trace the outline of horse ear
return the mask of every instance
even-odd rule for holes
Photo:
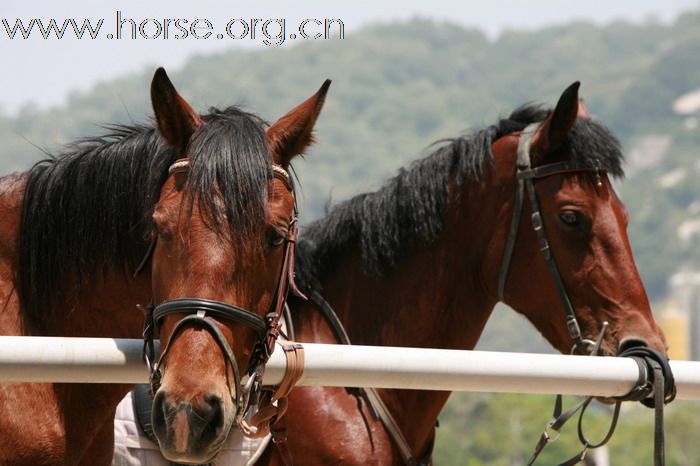
[[[564,142],[569,132],[574,124],[579,112],[579,106],[578,91],[581,83],[577,81],[572,84],[563,92],[550,116],[545,120],[540,129],[537,136],[533,142],[533,147],[537,148],[537,153],[543,157],[547,154],[557,150]]]
[[[302,153],[308,146],[314,142],[313,133],[313,128],[323,106],[327,92],[331,83],[331,79],[327,79],[315,94],[280,118],[267,129],[267,139],[274,162],[280,165],[284,168],[288,167],[293,157]]]
[[[193,133],[202,123],[201,118],[178,93],[162,67],[155,71],[151,86],[151,99],[159,131],[168,143],[175,148],[178,156],[185,156],[188,143]]]
[[[578,117],[584,119],[589,120],[591,119],[591,115],[586,106],[584,101],[585,100],[580,98],[578,101],[578,108],[577,115]]]

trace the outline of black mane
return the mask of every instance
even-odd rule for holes
[[[175,156],[153,127],[140,125],[122,126],[109,126],[105,135],[79,140],[61,153],[39,162],[27,173],[20,229],[20,262],[17,276],[19,296],[26,325],[34,332],[45,332],[55,305],[80,293],[81,284],[100,279],[109,270],[130,275],[145,253],[152,228],[151,216]],[[224,110],[213,109],[202,119],[206,122],[193,136],[189,149],[190,167],[188,178],[189,191],[216,226],[221,227],[223,218],[234,231],[249,230],[265,216],[267,180],[271,177],[271,165],[264,132],[264,122],[254,115],[231,107]],[[216,207],[222,201],[213,199],[218,194],[223,201],[223,212]]]
[[[332,268],[337,257],[352,247],[359,247],[366,272],[378,276],[389,272],[415,244],[433,242],[442,232],[445,209],[448,202],[448,185],[453,176],[458,189],[465,180],[477,181],[482,177],[484,164],[493,162],[491,146],[494,141],[504,136],[524,129],[528,124],[544,120],[552,111],[539,105],[529,104],[517,109],[508,117],[487,128],[452,139],[438,141],[436,149],[428,156],[413,162],[407,169],[400,169],[398,174],[376,192],[360,194],[336,206],[324,217],[305,228],[299,244],[298,260],[299,280],[301,284],[319,286],[319,278]],[[616,178],[624,176],[622,168],[623,157],[618,140],[601,124],[593,120],[578,119],[571,132],[563,150],[571,154],[574,160],[587,166],[603,168]]]

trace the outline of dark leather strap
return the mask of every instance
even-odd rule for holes
[[[358,387],[355,391],[363,399],[374,419],[381,421],[390,437],[399,450],[404,464],[408,466],[422,466],[431,464],[435,433],[434,431],[426,452],[419,461],[414,456],[403,433],[388,408],[375,389],[371,388]],[[321,312],[331,327],[339,343],[346,345],[352,344],[348,335],[339,317],[330,304],[316,290],[309,288],[304,290],[309,299]]]
[[[566,326],[574,344],[572,351],[587,345],[591,346],[595,343],[583,338],[570,300],[549,245],[534,186],[534,180],[559,174],[592,171],[599,173],[599,169],[592,168],[572,162],[561,162],[532,168],[530,152],[532,143],[542,123],[533,123],[525,128],[521,133],[517,149],[515,201],[513,214],[501,264],[498,280],[498,293],[500,301],[505,302],[505,290],[508,274],[517,237],[524,200],[524,190],[531,204],[531,216],[532,226],[536,234],[540,248],[556,288],[566,316]]]
[[[639,376],[634,388],[627,394],[616,398],[612,419],[608,431],[602,440],[597,443],[591,442],[583,431],[582,421],[586,410],[594,397],[587,397],[582,401],[562,414],[562,395],[557,395],[553,417],[546,427],[535,447],[534,451],[527,465],[532,465],[546,445],[557,438],[562,427],[575,413],[580,411],[578,422],[578,436],[583,448],[580,452],[562,463],[558,466],[572,466],[582,461],[590,449],[594,449],[606,444],[614,433],[619,417],[620,407],[623,401],[639,401],[647,406],[655,409],[654,444],[654,466],[664,466],[665,462],[663,415],[664,404],[671,402],[675,398],[676,392],[675,383],[668,359],[662,354],[648,347],[632,347],[620,353],[619,357],[629,357],[636,361],[640,369]],[[556,435],[550,435],[549,430],[556,432]]]
[[[205,311],[207,315],[222,320],[243,324],[255,331],[259,338],[263,337],[267,328],[267,324],[261,317],[246,309],[233,305],[217,301],[199,298],[179,298],[170,301],[166,301],[155,307],[153,314],[154,325],[159,326],[160,322],[165,316],[178,313],[195,313],[198,311]]]
[[[522,211],[523,198],[524,192],[524,181],[516,177],[516,186],[514,208],[504,253],[501,263],[501,268],[499,273],[498,290],[499,300],[505,303],[505,288],[515,245],[518,233]]]
[[[615,431],[618,421],[621,404],[621,400],[617,400],[614,407],[612,419],[607,432],[603,439],[597,443],[590,442],[584,433],[582,421],[586,410],[595,397],[587,397],[582,401],[562,413],[562,396],[557,394],[552,421],[548,422],[536,445],[532,455],[527,464],[529,466],[533,465],[541,452],[547,445],[558,438],[563,427],[577,412],[580,412],[578,420],[578,435],[583,448],[580,452],[558,465],[559,466],[569,466],[577,464],[585,458],[588,450],[597,448],[608,443]]]
[[[132,401],[135,418],[137,424],[146,437],[153,443],[158,444],[157,440],[154,433],[152,423],[152,416],[153,398],[149,384],[136,384],[132,391]]]
[[[273,407],[258,405],[260,398],[265,365],[274,349],[280,330],[280,320],[285,310],[287,297],[290,290],[298,297],[305,299],[304,295],[297,288],[294,279],[294,260],[296,241],[298,233],[298,211],[293,182],[287,171],[280,166],[272,164],[272,176],[282,181],[294,197],[293,215],[289,223],[284,245],[283,259],[272,301],[264,319],[254,313],[235,305],[206,299],[185,297],[163,302],[154,307],[153,301],[146,308],[146,318],[143,331],[144,343],[142,355],[150,370],[151,389],[155,394],[160,384],[162,363],[178,333],[191,326],[199,326],[206,329],[212,336],[220,347],[232,369],[234,376],[234,388],[229,392],[236,407],[236,423],[246,435],[245,418],[249,413],[251,407],[257,407],[262,410]],[[249,379],[245,386],[241,386],[241,375],[232,350],[214,319],[240,323],[253,330],[258,337],[258,341],[253,349],[248,368]],[[162,350],[157,362],[155,362],[154,341],[154,332],[164,317],[172,314],[187,314],[175,326],[166,345]],[[186,158],[175,161],[169,168],[169,174],[184,172],[188,169],[190,161]],[[152,256],[157,240],[153,240],[144,258],[136,269],[135,275],[141,272]],[[279,410],[278,419],[284,416],[284,410]],[[286,402],[286,398],[278,399],[278,405]],[[291,390],[292,382],[286,386]]]
[[[151,378],[152,392],[156,392],[160,383],[161,372],[161,366],[171,347],[172,342],[176,339],[177,335],[189,327],[201,327],[208,331],[212,336],[220,348],[233,372],[234,384],[229,393],[236,409],[237,415],[243,409],[242,402],[241,377],[237,363],[234,354],[217,322],[206,315],[206,311],[200,309],[197,313],[188,315],[181,319],[174,327],[167,343],[160,353],[158,360],[152,367]]]
[[[639,401],[646,406],[655,409],[654,452],[654,466],[661,466],[665,465],[665,445],[663,415],[664,405],[674,400],[676,395],[676,389],[674,377],[667,357],[659,352],[647,347],[633,347],[622,352],[620,356],[633,358],[641,365],[645,365],[645,380],[637,386],[641,386],[620,399]],[[653,398],[648,397],[653,391]]]
[[[304,290],[309,299],[321,313],[331,327],[336,339],[340,344],[347,345],[352,344],[348,335],[339,317],[332,307],[319,292],[310,287]],[[364,400],[365,404],[368,408],[372,417],[376,421],[381,420],[374,406],[370,401],[365,388],[361,387],[344,387],[348,393]]]
[[[599,179],[600,169],[587,167],[573,162],[563,162],[532,168],[530,153],[531,145],[540,127],[541,123],[534,123],[525,128],[521,134],[517,151],[516,189],[514,211],[501,265],[498,284],[499,300],[504,301],[506,281],[519,226],[523,200],[523,189],[527,192],[531,207],[531,220],[541,251],[553,280],[566,316],[566,326],[574,345],[571,351],[583,350],[585,346],[593,346],[595,355],[605,330],[605,325],[598,343],[583,338],[575,313],[552,253],[546,234],[534,185],[535,180],[560,174],[594,171]],[[544,447],[558,437],[560,429],[579,410],[578,435],[584,450],[558,466],[571,466],[583,460],[588,450],[606,444],[614,433],[617,424],[621,402],[628,400],[640,401],[649,405],[649,395],[654,388],[655,394],[653,403],[656,407],[655,426],[655,466],[664,465],[663,426],[663,405],[675,398],[675,387],[672,374],[666,357],[655,351],[648,348],[632,348],[619,355],[635,358],[640,369],[638,383],[629,394],[616,400],[613,416],[609,430],[601,441],[595,444],[589,441],[583,432],[582,419],[593,397],[587,397],[580,403],[563,413],[561,411],[561,396],[557,397],[553,419],[549,422],[537,443],[528,465],[532,465]],[[556,432],[555,436],[550,435],[549,430]]]
[[[308,297],[322,314],[331,328],[338,342],[344,345],[350,345],[352,344],[348,335],[340,319],[332,307],[319,292],[310,288],[305,290],[306,294]]]
[[[574,311],[564,284],[553,256],[551,250],[547,237],[533,182],[527,178],[525,182],[526,189],[531,205],[532,214],[531,215],[532,225],[537,237],[540,249],[555,285],[558,295],[566,316],[566,325],[570,336],[575,346],[582,346],[584,342],[581,333]]]
[[[291,312],[288,304],[286,302],[283,311],[283,316],[285,328],[285,331],[280,334],[287,340],[291,341],[295,340],[296,333],[291,316]]]
[[[662,377],[655,377],[655,371],[644,370],[645,378],[639,385],[648,388],[646,392],[633,398],[631,394],[626,395],[620,398],[626,401],[640,401],[646,406],[652,408],[659,406],[657,399],[649,397],[653,390],[650,384],[661,380],[663,383],[663,388],[660,392],[662,396],[662,404],[667,404],[674,400],[676,395],[676,390],[675,381],[668,358],[660,352],[647,347],[632,347],[623,351],[619,356],[626,357],[630,357],[645,367],[659,367]],[[634,389],[632,393],[637,393]]]
[[[157,242],[157,237],[158,236],[154,235],[151,240],[144,256],[141,261],[138,265],[133,274],[133,278],[137,278],[143,271],[148,264],[155,250]]]

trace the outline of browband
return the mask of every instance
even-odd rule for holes
[[[288,172],[278,164],[272,163],[272,169],[273,175],[282,181],[291,191],[292,187],[291,177]],[[177,160],[169,167],[168,172],[169,175],[176,173],[182,172],[189,168],[190,162],[190,158],[182,158]]]

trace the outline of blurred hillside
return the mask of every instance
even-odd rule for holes
[[[368,27],[338,42],[306,43],[291,48],[260,51],[233,50],[222,54],[192,58],[181,70],[169,72],[180,92],[198,109],[241,103],[271,121],[314,92],[327,77],[335,80],[317,128],[319,143],[297,167],[303,189],[302,216],[305,222],[322,215],[325,205],[378,186],[400,166],[424,154],[425,147],[436,140],[490,124],[524,102],[541,101],[551,105],[569,83],[580,79],[588,108],[620,137],[628,155],[627,178],[618,188],[630,212],[630,235],[637,262],[653,301],[665,297],[668,275],[686,263],[700,264],[700,184],[695,181],[700,169],[700,12],[685,14],[671,25],[614,23],[604,26],[576,23],[529,32],[507,32],[493,41],[477,30],[421,20]],[[0,174],[23,169],[42,156],[41,148],[52,150],[74,138],[100,132],[99,124],[147,120],[151,114],[147,88],[157,63],[140,73],[97,84],[90,92],[72,94],[65,105],[40,112],[29,105],[13,116],[0,115]],[[542,398],[495,395],[458,395],[449,403],[438,438],[436,458],[440,464],[522,465],[541,427],[548,419],[550,407]],[[497,350],[548,351],[545,342],[518,316],[500,309],[488,327],[479,348]],[[612,445],[614,464],[649,464],[651,442],[651,414],[633,410]],[[696,406],[671,412],[668,424],[679,433],[671,439],[670,464],[698,465],[700,454],[690,432],[697,432]],[[576,451],[572,443],[559,443],[541,464],[553,464]],[[51,75],[46,74],[46,85],[51,86]]]
[[[335,80],[317,131],[320,141],[305,161],[296,164],[302,180],[304,221],[320,216],[325,205],[361,191],[377,187],[400,166],[424,153],[424,148],[437,139],[456,135],[465,129],[486,126],[524,102],[540,101],[552,104],[568,83],[580,79],[588,108],[622,139],[630,159],[628,179],[620,191],[630,210],[632,243],[650,295],[657,300],[665,294],[667,275],[684,260],[700,260],[700,185],[693,183],[699,137],[697,105],[687,103],[674,111],[674,105],[682,96],[700,89],[700,12],[684,14],[672,25],[616,23],[601,27],[579,22],[532,32],[507,32],[492,42],[478,30],[420,20],[369,27],[347,37],[345,41],[306,43],[291,48],[256,51],[233,50],[222,54],[192,58],[182,70],[170,73],[179,90],[201,111],[210,106],[245,105],[271,121],[316,90],[327,76]],[[73,138],[100,132],[99,124],[147,120],[150,114],[148,87],[154,66],[137,74],[98,84],[90,92],[72,94],[65,105],[40,112],[28,105],[15,116],[0,116],[0,174],[25,168],[42,155],[38,147],[51,150]],[[51,76],[47,74],[46,85],[51,85]]]

